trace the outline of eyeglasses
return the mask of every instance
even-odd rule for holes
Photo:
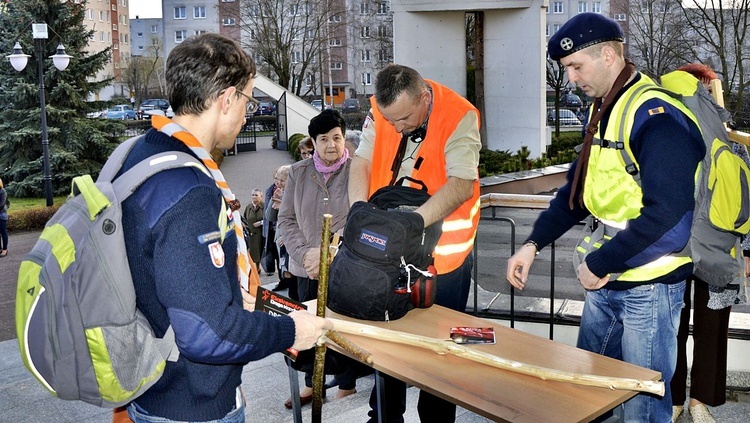
[[[260,104],[259,100],[245,94],[245,93],[238,89],[237,92],[243,96],[248,100],[246,104],[246,114],[252,114],[256,111],[258,110]]]

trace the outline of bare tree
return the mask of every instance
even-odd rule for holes
[[[750,52],[748,48],[748,28],[750,9],[750,0],[686,0],[680,4],[685,19],[694,36],[699,40],[699,45],[696,51],[700,59],[711,65],[722,77],[725,90],[743,93],[745,88],[748,84],[746,77],[746,68],[742,65],[750,60]],[[732,95],[727,98],[728,109],[734,111],[735,115],[743,109],[743,95]]]
[[[315,77],[321,70],[321,60],[327,63],[326,48],[328,42],[327,33],[330,29],[329,16],[344,12],[334,8],[335,4],[326,0],[242,0],[238,18],[243,33],[242,41],[243,47],[252,52],[259,61],[259,67],[268,71],[271,78],[297,95],[307,95],[313,90],[320,79]]]
[[[684,64],[695,60],[695,55],[692,48],[694,44],[686,35],[687,26],[683,18],[680,6],[675,2],[668,0],[632,0],[629,5],[630,19],[629,25],[630,33],[628,38],[629,48],[629,57],[640,71],[652,77],[658,77]]]
[[[566,76],[565,68],[558,62],[547,57],[546,62],[546,82],[554,91],[554,116],[559,116],[561,93],[567,91],[569,83]],[[560,128],[559,119],[554,119],[555,125],[555,136],[559,138]]]
[[[127,84],[138,100],[150,97],[152,87],[157,86],[160,93],[164,92],[160,79],[164,62],[162,55],[163,47],[159,38],[155,37],[151,37],[151,43],[141,56],[132,56],[128,59],[123,67],[123,81]]]

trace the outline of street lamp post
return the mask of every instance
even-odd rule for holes
[[[48,28],[46,23],[34,23],[32,26],[32,32],[35,43],[38,66],[38,79],[40,103],[41,121],[42,148],[43,152],[44,186],[47,207],[52,206],[53,202],[50,165],[49,160],[49,143],[47,129],[47,123],[45,95],[43,58],[46,41],[48,38]],[[7,56],[13,67],[20,72],[26,67],[28,61],[29,55],[23,53],[19,42],[15,42],[13,54]],[[72,56],[66,54],[62,43],[59,43],[56,54],[51,57],[56,68],[62,71],[66,69]]]

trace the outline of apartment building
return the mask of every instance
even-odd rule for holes
[[[130,34],[128,0],[88,0],[86,4],[86,13],[84,19],[85,28],[95,30],[87,48],[91,53],[101,51],[111,46],[111,60],[104,69],[97,74],[96,79],[115,78],[110,85],[94,95],[92,99],[101,100],[107,100],[114,96],[124,96],[128,98],[131,94],[128,85],[123,76],[123,69],[127,68],[131,53],[131,39]]]
[[[225,0],[162,0],[163,34],[164,58],[168,55],[175,46],[190,36],[208,32],[220,33],[218,3],[230,3]]]

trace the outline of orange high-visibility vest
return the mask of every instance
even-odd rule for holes
[[[433,102],[426,135],[419,148],[415,161],[415,168],[410,176],[425,183],[432,196],[448,181],[445,154],[446,142],[469,111],[473,111],[479,116],[478,110],[465,99],[446,87],[435,82],[426,80],[432,86]],[[478,174],[474,181],[472,197],[460,206],[443,220],[442,235],[434,252],[435,266],[438,274],[446,274],[458,268],[472,250],[480,215],[479,185]],[[399,146],[401,136],[381,114],[376,103],[375,96],[371,96],[371,104],[376,134],[374,144],[369,185],[369,197],[378,189],[389,184],[392,176],[391,167]]]

